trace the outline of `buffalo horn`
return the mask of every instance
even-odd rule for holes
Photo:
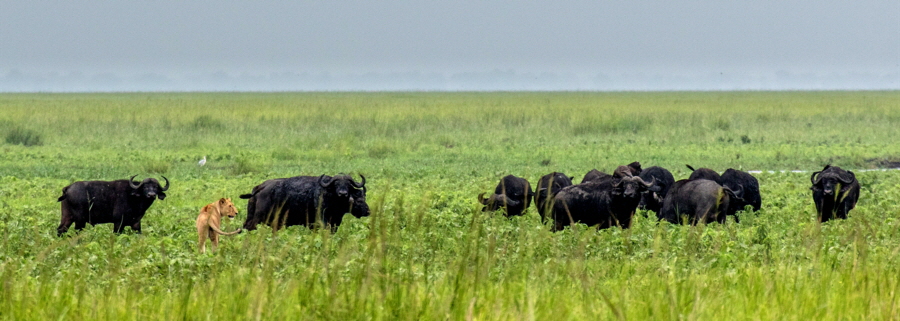
[[[818,184],[818,180],[816,179],[816,175],[817,175],[822,172],[820,171],[815,171],[817,172],[813,172],[810,178],[812,185],[816,185]]]
[[[170,185],[168,180],[165,176],[161,176],[165,181],[165,186],[160,190],[164,192],[167,191]]]
[[[334,178],[327,179],[327,182],[326,179],[326,175],[323,174],[319,179],[318,182],[321,187],[326,188],[332,183],[333,179]]]
[[[365,178],[361,173],[360,175],[361,179],[361,183],[357,183],[357,182],[351,179],[351,185],[356,188],[365,188],[366,179]]]
[[[480,193],[478,196],[479,203],[486,205],[487,201],[484,197],[485,193]]]
[[[848,171],[848,172],[852,179],[846,180],[841,176],[839,174],[838,178],[838,181],[845,185],[848,185],[852,183],[855,179],[855,178],[852,172]]]
[[[144,182],[141,182],[136,185],[135,184],[134,180],[133,179],[138,175],[133,175],[129,180],[129,184],[132,189],[137,189],[141,187],[143,183]]]
[[[654,177],[652,177],[652,179],[650,183],[645,182],[642,178],[638,177],[636,177],[636,180],[643,184],[644,186],[649,188],[650,187],[654,186],[656,182],[656,178]]]

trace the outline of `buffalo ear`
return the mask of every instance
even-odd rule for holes
[[[163,200],[165,199],[167,195],[165,193],[161,192],[160,191],[157,195],[157,197],[159,200]]]
[[[647,188],[648,190],[653,192],[657,192],[661,191],[662,187],[658,185],[655,185],[648,188]]]

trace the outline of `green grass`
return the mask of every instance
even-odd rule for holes
[[[807,174],[759,174],[764,210],[742,216],[740,225],[675,226],[639,216],[630,230],[578,227],[555,234],[542,224],[533,208],[523,217],[510,219],[481,212],[475,196],[490,189],[507,173],[532,180],[555,170],[579,178],[592,168],[608,171],[633,161],[669,168],[678,179],[689,175],[683,164],[716,169],[818,170],[828,163],[851,169],[871,168],[900,159],[900,91],[881,92],[548,93],[283,93],[89,94],[0,94],[0,134],[26,130],[43,144],[8,142],[0,145],[0,319],[30,320],[215,319],[531,320],[650,319],[791,319],[796,320],[895,319],[900,312],[900,171],[857,173],[863,187],[861,201],[848,220],[816,223]],[[268,227],[224,239],[216,254],[198,255],[193,224],[200,207],[221,197],[233,197],[241,211],[237,220],[224,222],[225,231],[239,227],[247,204],[236,198],[267,178],[343,173],[367,175],[371,218],[347,218],[337,233],[292,227],[273,235]],[[166,200],[154,203],[143,220],[144,235],[114,235],[108,223],[62,238],[55,237],[61,188],[75,180],[120,179],[135,175],[168,177],[173,183]],[[209,163],[201,169],[196,162],[206,154]]]

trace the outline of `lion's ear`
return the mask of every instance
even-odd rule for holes
[[[226,203],[226,199],[225,198],[221,198],[219,201],[219,203],[224,204]]]

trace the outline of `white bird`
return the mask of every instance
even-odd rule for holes
[[[198,163],[199,166],[203,166],[205,165],[207,161],[206,156],[203,156],[203,157]]]

